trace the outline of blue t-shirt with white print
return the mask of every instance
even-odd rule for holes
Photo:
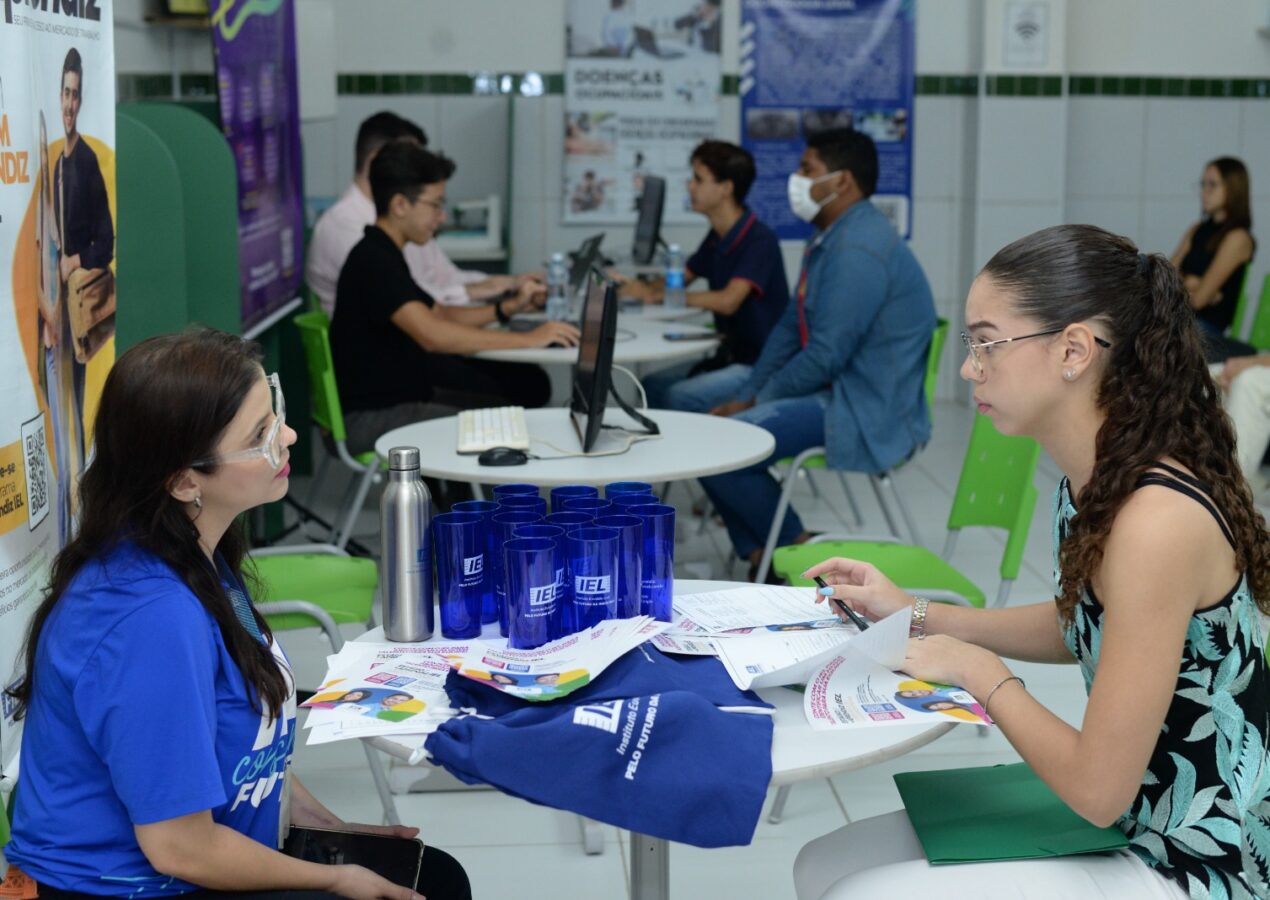
[[[37,648],[33,695],[23,733],[20,779],[8,859],[41,884],[94,894],[140,898],[185,893],[198,887],[156,872],[138,846],[133,828],[210,809],[214,820],[268,846],[277,847],[285,770],[290,761],[295,730],[294,683],[283,652],[274,643],[273,652],[292,689],[284,716],[277,722],[253,708],[250,689],[226,648],[219,627],[182,580],[162,560],[126,542],[79,571],[45,623]]]

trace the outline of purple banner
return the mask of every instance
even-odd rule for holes
[[[302,275],[303,201],[294,0],[212,0],[212,19],[222,128],[234,154],[238,171],[240,276],[243,330],[249,329],[298,295]]]

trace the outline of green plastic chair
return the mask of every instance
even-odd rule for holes
[[[761,583],[766,579],[779,536],[779,532],[790,503],[796,478],[802,470],[828,469],[824,447],[812,447],[795,456],[777,461],[776,466],[788,466],[788,471],[782,480],[782,490],[757,572],[756,580]],[[916,544],[922,543],[916,524],[894,483],[893,469],[869,474],[870,482],[890,533],[898,538],[900,531],[887,496],[889,493],[905,524],[909,538]],[[928,350],[924,386],[928,410],[933,410],[941,356],[949,331],[949,322],[939,317]],[[858,505],[848,486],[844,471],[835,470],[857,527],[862,527],[863,521]]]
[[[1259,351],[1270,351],[1270,272],[1264,279],[1248,338],[1248,342]]]
[[[11,825],[16,794],[16,783],[9,793],[7,803],[0,810],[0,850],[2,850],[9,840],[11,835]]]
[[[303,545],[296,547],[279,546],[255,550],[250,557],[260,588],[255,606],[275,633],[315,627],[320,627],[337,654],[345,642],[338,626],[342,624],[367,624],[373,620],[373,609],[378,580],[377,566],[373,560],[348,556],[343,550],[332,545]],[[360,741],[388,824],[401,824],[383,763],[376,750],[364,741]]]
[[[947,561],[952,556],[961,528],[989,527],[1002,529],[1008,534],[999,570],[1001,579],[993,606],[1004,606],[1020,569],[1037,497],[1033,479],[1039,456],[1039,445],[1030,438],[1002,436],[987,417],[979,415],[975,421],[947,524],[948,534],[941,556],[924,547],[887,540],[824,540],[777,549],[772,569],[793,586],[812,586],[814,582],[801,578],[802,571],[833,556],[841,556],[870,562],[901,587],[934,599],[983,608],[987,600],[984,591]]]
[[[329,319],[322,311],[300,313],[294,319],[302,341],[308,374],[313,420],[329,437],[339,461],[354,474],[334,519],[328,540],[342,550],[351,537],[354,524],[372,485],[381,479],[382,462],[372,450],[353,456],[347,448],[345,426],[333,366],[329,337]],[[306,503],[311,509],[318,487],[324,478],[332,456],[326,453],[321,460],[315,473]]]
[[[1244,332],[1244,320],[1248,303],[1248,285],[1250,274],[1249,268],[1245,268],[1244,276],[1241,282],[1240,290],[1231,324],[1226,330],[1227,335],[1236,339],[1242,340]]]

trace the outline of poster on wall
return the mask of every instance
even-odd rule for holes
[[[27,624],[47,585],[50,563],[73,530],[78,511],[75,487],[91,451],[91,431],[101,387],[114,358],[116,193],[114,45],[110,3],[72,4],[60,12],[37,4],[5,4],[0,30],[0,219],[0,575],[0,685],[14,683]],[[0,698],[0,766],[8,766],[19,748],[12,702]]]
[[[700,221],[690,210],[686,188],[691,172],[689,157],[697,143],[717,136],[720,74],[721,0],[607,0],[569,0],[566,15],[566,43],[563,198],[564,223],[632,224],[645,177],[655,174],[667,181],[663,220],[672,223]]]
[[[914,1],[907,0],[742,0],[740,79],[742,143],[755,157],[758,176],[748,196],[749,205],[784,239],[806,239],[813,229],[795,217],[789,207],[786,178],[797,169],[808,135],[837,127],[853,127],[872,136],[879,154],[879,180],[872,201],[906,238],[911,233],[913,117],[915,58]]]
[[[213,0],[211,18],[222,129],[234,155],[238,174],[240,275],[243,329],[248,331],[298,295],[301,280],[304,222],[294,0],[240,3],[236,0]]]

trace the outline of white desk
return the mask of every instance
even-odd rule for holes
[[[662,436],[633,444],[627,452],[609,456],[532,460],[520,466],[480,466],[475,455],[462,456],[457,453],[457,417],[428,420],[392,430],[376,440],[375,452],[387,460],[391,448],[399,446],[419,447],[421,474],[448,480],[488,484],[529,482],[545,486],[578,483],[600,485],[615,481],[638,480],[656,484],[733,471],[766,458],[774,451],[774,437],[765,429],[733,419],[679,411],[653,410],[642,411],[659,426]],[[531,442],[530,453],[552,456],[581,452],[581,445],[567,408],[526,409],[525,415]],[[592,452],[620,448],[628,438],[603,430]],[[605,422],[637,427],[621,410],[607,410]]]
[[[618,318],[613,361],[621,366],[648,363],[663,364],[705,356],[714,352],[719,344],[714,340],[672,342],[665,340],[663,334],[670,332],[710,333],[708,328],[675,320],[686,318],[700,311],[692,309],[686,311],[619,313]],[[578,359],[578,348],[552,347],[480,351],[475,358],[543,365],[573,365]],[[523,318],[541,318],[539,315]]]
[[[821,732],[813,730],[804,715],[802,694],[785,688],[770,688],[757,691],[762,698],[775,706],[771,785],[779,786],[862,768],[908,753],[937,739],[955,726],[952,722],[929,725]],[[666,900],[669,896],[669,841],[630,832],[631,900]],[[414,765],[428,762],[421,735],[403,735],[368,739],[375,748]],[[675,594],[687,594],[738,586],[729,582],[694,580],[675,580]],[[499,640],[496,625],[487,627],[483,638],[492,644]],[[358,640],[382,640],[381,628],[362,635]],[[813,598],[809,588],[809,605]]]

